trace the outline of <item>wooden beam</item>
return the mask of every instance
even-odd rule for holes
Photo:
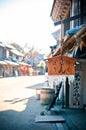
[[[73,20],[78,19],[82,17],[86,16],[86,12],[82,14],[81,14],[71,17],[69,17],[63,20],[63,23],[69,22]],[[58,22],[54,22],[55,27],[56,26],[61,24],[61,23],[60,19]]]

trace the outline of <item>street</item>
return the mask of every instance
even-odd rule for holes
[[[46,80],[45,76],[22,76],[18,77],[2,78],[0,80],[0,130],[54,130],[53,124],[51,123],[36,123],[35,120],[36,116],[41,114],[40,113],[40,112],[45,110],[43,105],[40,102],[40,100],[37,100],[35,96],[36,96],[36,88],[38,88],[43,87],[47,85],[45,81],[47,81]],[[79,127],[79,130],[85,130],[86,128],[86,112],[82,110],[78,109],[61,109],[60,114],[65,118],[69,128],[71,128],[71,130],[77,130]],[[56,128],[54,129],[56,130]]]
[[[19,111],[23,111],[26,107],[26,105],[28,101],[29,98],[33,96],[35,96],[36,92],[35,93],[34,85],[38,87],[38,84],[40,84],[44,82],[45,80],[45,76],[19,76],[21,77],[16,77],[4,78],[0,79],[0,111],[11,110]]]
[[[40,124],[41,123],[36,123],[35,120],[36,115],[39,115],[40,113],[44,108],[41,104],[40,102],[41,101],[36,99],[36,88],[43,87],[46,85],[45,79],[46,80],[45,76],[22,76],[18,77],[2,78],[0,80],[0,130],[45,130],[53,130],[52,124],[48,123],[49,124],[44,123]]]

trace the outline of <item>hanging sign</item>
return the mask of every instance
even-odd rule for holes
[[[62,56],[58,56],[48,59],[48,75],[74,75],[75,73],[75,67],[74,66],[76,59],[69,57],[61,55]]]

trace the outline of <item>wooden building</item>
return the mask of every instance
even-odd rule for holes
[[[51,12],[51,17],[53,21],[55,26],[61,25],[61,35],[60,46],[56,48],[52,56],[52,62],[53,68],[55,73],[52,74],[52,68],[50,64],[51,64],[51,59],[48,60],[49,68],[48,67],[49,77],[49,82],[52,87],[54,83],[55,84],[59,84],[57,83],[61,80],[63,80],[64,84],[64,101],[66,108],[67,106],[77,108],[82,108],[86,102],[86,68],[85,70],[86,62],[86,8],[85,10],[86,5],[86,1],[84,0],[54,0]],[[53,62],[53,61],[56,58],[60,57],[59,63],[61,60],[62,62],[61,57],[63,57],[64,63],[60,63],[60,69],[63,64],[63,68],[65,68],[66,63],[69,64],[69,59],[70,59],[74,58],[75,60],[71,63],[73,63],[73,67],[72,65],[69,70],[73,69],[72,68],[76,71],[73,73],[67,73],[58,75],[58,73],[56,73],[59,67],[55,68],[55,64],[58,65],[58,63]],[[69,80],[69,87],[67,91],[66,81],[67,77]],[[67,60],[64,58],[66,57],[68,58]],[[65,60],[67,61],[65,63]],[[66,67],[67,69],[67,64]],[[57,70],[55,70],[56,68]]]

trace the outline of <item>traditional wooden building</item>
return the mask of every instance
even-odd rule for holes
[[[85,70],[86,62],[86,8],[85,10],[86,5],[86,1],[84,0],[54,0],[51,12],[51,17],[53,21],[55,26],[61,25],[61,37],[60,46],[56,48],[52,56],[52,57],[53,58],[48,60],[49,67],[48,70],[49,68],[48,74],[49,72],[49,81],[51,86],[55,85],[56,83],[57,85],[60,80],[63,80],[64,84],[64,100],[65,106],[67,106],[77,108],[82,108],[86,102],[86,68]],[[69,82],[69,87],[68,87],[66,82],[68,78]],[[76,71],[73,73],[71,73],[72,68],[73,69]],[[62,70],[60,71],[62,72],[58,74],[59,70]],[[69,63],[70,59],[72,62]],[[60,63],[59,65],[58,67],[58,63]],[[68,63],[70,67],[68,67]],[[52,72],[52,68],[53,66],[53,70]],[[69,64],[72,63],[71,65]],[[63,61],[62,59],[63,57]],[[73,59],[74,57],[74,61]],[[68,72],[66,73],[64,72]],[[56,62],[57,61],[59,62]],[[62,69],[63,67],[63,70]]]
[[[16,76],[20,76],[21,74],[21,67],[22,65],[20,63],[20,61],[21,63],[24,55],[18,51],[13,46],[8,44],[3,44],[1,41],[0,46],[0,77],[7,77]]]

